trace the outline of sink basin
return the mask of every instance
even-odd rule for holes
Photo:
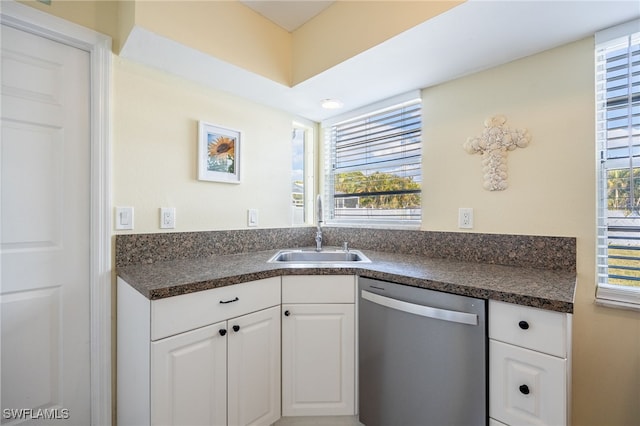
[[[280,251],[267,262],[272,263],[314,264],[319,263],[324,264],[363,263],[371,262],[364,254],[357,250],[351,250],[347,251],[341,250],[323,250],[319,252],[312,250],[289,249]]]

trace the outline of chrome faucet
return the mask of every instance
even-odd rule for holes
[[[316,200],[316,207],[317,229],[315,238],[316,244],[316,251],[320,252],[322,249],[322,233],[321,224],[323,221],[322,196],[319,193]]]

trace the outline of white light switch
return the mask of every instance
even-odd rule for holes
[[[252,227],[256,227],[258,224],[258,210],[256,209],[249,209],[248,211],[247,222],[247,226]]]
[[[134,229],[134,207],[116,207],[115,228],[117,230],[130,230]]]
[[[175,208],[171,207],[161,207],[160,210],[160,229],[171,229],[175,228]]]

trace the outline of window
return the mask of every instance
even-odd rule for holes
[[[421,219],[421,144],[422,116],[421,99],[415,93],[391,100],[386,107],[377,105],[323,124],[325,131],[325,217],[329,223],[339,224],[394,225],[419,226]]]
[[[598,279],[597,299],[598,303],[636,309],[640,309],[640,21],[635,21],[596,34],[596,132],[599,163],[598,178]]]
[[[296,123],[294,123],[292,134],[292,164],[291,187],[292,225],[302,225],[312,222],[312,209],[308,207],[312,205],[311,198],[313,195],[313,151],[312,147],[313,135],[312,129]]]

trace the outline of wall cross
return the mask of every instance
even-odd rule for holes
[[[506,118],[503,116],[496,116],[485,120],[484,124],[485,128],[480,136],[468,138],[462,147],[470,154],[480,153],[482,159],[484,179],[483,187],[487,190],[492,191],[497,191],[504,190],[508,187],[507,176],[507,152],[520,148],[525,148],[529,143],[531,138],[527,130],[511,130],[506,125]]]

